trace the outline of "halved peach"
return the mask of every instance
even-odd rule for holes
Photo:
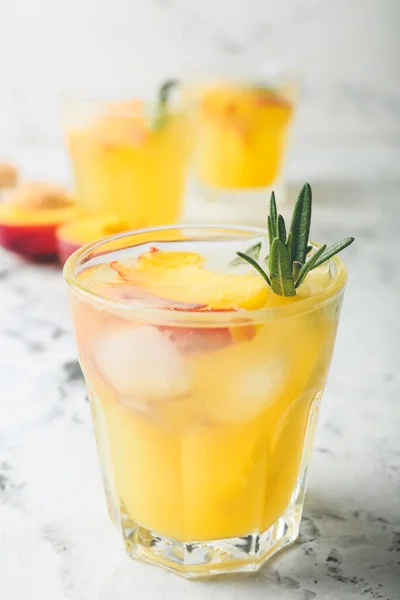
[[[26,258],[42,262],[52,260],[56,257],[57,247],[55,233],[58,226],[68,220],[76,217],[77,213],[76,205],[67,195],[63,188],[50,184],[31,182],[22,184],[9,193],[5,201],[0,203],[0,245]]]
[[[70,255],[84,244],[97,241],[110,235],[116,234],[128,230],[127,225],[118,217],[114,215],[105,215],[107,216],[85,217],[76,219],[65,224],[59,227],[56,232],[58,257],[61,263],[64,263]]]

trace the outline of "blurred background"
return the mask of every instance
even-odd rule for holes
[[[290,180],[367,180],[397,177],[400,173],[400,53],[400,1],[394,0],[249,0],[245,2],[217,0],[68,0],[15,0],[2,3],[0,49],[1,86],[0,103],[0,159],[17,160],[25,177],[46,178],[68,181],[69,173],[60,130],[59,100],[64,96],[89,91],[93,93],[123,89],[142,92],[137,88],[156,85],[162,78],[195,72],[197,68],[223,70],[233,65],[256,70],[271,64],[300,71],[303,78],[300,104],[295,124],[288,170]]]

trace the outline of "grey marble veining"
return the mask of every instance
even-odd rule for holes
[[[56,267],[32,266],[5,252],[0,253],[0,594],[1,600],[137,600],[152,599],[231,600],[243,598],[254,600],[400,600],[400,351],[400,269],[399,262],[400,184],[375,186],[315,186],[314,238],[331,241],[353,233],[357,241],[346,253],[349,279],[334,360],[321,412],[300,539],[292,548],[276,557],[257,575],[230,577],[204,582],[186,582],[171,574],[129,560],[123,553],[121,537],[109,522],[104,503],[86,394],[75,352],[61,272]]]

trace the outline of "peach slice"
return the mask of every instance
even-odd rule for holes
[[[71,221],[58,228],[56,233],[58,257],[62,264],[66,261],[69,256],[84,244],[96,241],[111,235],[119,233],[127,230],[127,225],[118,217],[114,215],[106,215],[108,216],[85,217]]]
[[[124,263],[114,261],[110,265],[124,281],[137,286],[153,295],[173,303],[172,309],[181,310],[211,311],[216,312],[237,310],[241,308],[260,308],[266,304],[268,290],[262,279],[250,274],[233,275],[217,273],[204,269],[205,260],[201,255],[191,252],[163,252],[153,248],[148,252],[141,255],[132,262]],[[218,350],[234,342],[250,341],[257,331],[253,325],[245,325],[232,328],[222,327],[196,328],[172,326],[158,327],[174,344],[183,355],[196,355]],[[197,302],[199,306],[185,309],[176,306],[177,301],[188,304]]]
[[[142,270],[155,269],[171,269],[189,265],[203,266],[205,263],[205,259],[197,253],[193,252],[172,252],[160,251],[157,247],[153,246],[148,251],[139,256],[136,262],[136,268]]]
[[[89,286],[94,291],[113,300],[119,300],[132,302],[138,302],[138,304],[148,307],[166,308],[172,311],[182,311],[180,312],[197,311],[206,308],[205,305],[194,303],[191,304],[177,301],[170,301],[156,296],[134,284],[130,284],[126,282],[113,283],[115,284],[99,283],[93,284]]]
[[[250,274],[225,274],[204,270],[204,260],[199,254],[184,252],[168,252],[160,251],[144,254],[134,261],[126,262],[113,261],[110,265],[125,281],[135,284],[158,297],[173,301],[202,304],[209,310],[222,310],[255,309],[265,306],[268,295],[268,289],[261,277]]]
[[[236,310],[232,305],[222,308],[212,308],[208,303],[188,302],[185,297],[180,300],[163,295],[153,286],[151,290],[142,285],[143,281],[130,280],[128,274],[125,270],[122,278],[118,263],[113,263],[87,268],[79,275],[79,279],[92,291],[112,300],[117,300],[150,307],[167,309],[173,311],[198,312],[209,310],[215,312],[232,312]],[[243,342],[251,340],[256,333],[256,327],[243,321],[242,325],[233,328],[223,327],[191,327],[183,323],[179,325],[159,325],[155,328],[167,338],[182,356],[193,356],[213,352],[235,342]],[[191,252],[163,252],[152,246],[149,251],[134,259],[132,268],[142,274],[150,273],[157,279],[164,270],[177,270],[179,275],[183,267],[197,267],[203,271],[204,259],[199,254]],[[123,267],[129,269],[130,259]]]
[[[84,269],[77,277],[84,285],[88,289],[102,296],[111,300],[122,301],[149,307],[166,308],[170,310],[183,311],[194,311],[203,309],[206,307],[197,303],[192,304],[180,302],[173,302],[156,296],[135,284],[129,283],[123,280],[115,270],[111,268],[109,264],[107,262],[101,266],[97,265]]]
[[[0,245],[26,258],[42,262],[52,260],[56,257],[56,240],[55,233],[58,226],[68,220],[76,217],[78,211],[74,203],[67,195],[62,187],[50,184],[35,182],[28,182],[22,184],[9,193],[5,201],[0,204]]]

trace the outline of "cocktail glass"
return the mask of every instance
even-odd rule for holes
[[[248,244],[263,231],[251,228],[184,226],[151,229],[117,235],[78,250],[66,263],[64,273],[68,288],[81,365],[87,382],[98,449],[110,515],[120,527],[127,552],[131,557],[164,567],[188,578],[228,572],[254,571],[279,550],[294,542],[298,536],[316,420],[332,354],[346,278],[346,270],[340,258],[332,258],[322,272],[323,284],[316,286],[316,292],[293,299],[273,295],[265,308],[252,309],[266,298],[262,279],[239,271],[239,275],[213,274],[212,285],[218,289],[212,309],[207,310],[192,297],[187,301],[168,303],[155,293],[161,281],[174,293],[181,288],[194,297],[198,281],[191,280],[195,260],[190,252],[185,257],[185,281],[176,281],[176,275],[161,274],[151,254],[160,248],[170,251],[194,251],[215,259]],[[125,259],[131,264],[141,258],[135,285],[120,277]],[[240,310],[226,310],[226,295],[240,300],[244,288],[253,290],[242,297]]]
[[[181,215],[189,150],[189,140],[186,116],[179,104],[169,104],[160,117],[160,104],[133,100],[115,102],[81,99],[65,103],[64,112],[65,134],[74,173],[77,199],[86,215],[113,215],[123,219],[129,229],[175,223]]]

